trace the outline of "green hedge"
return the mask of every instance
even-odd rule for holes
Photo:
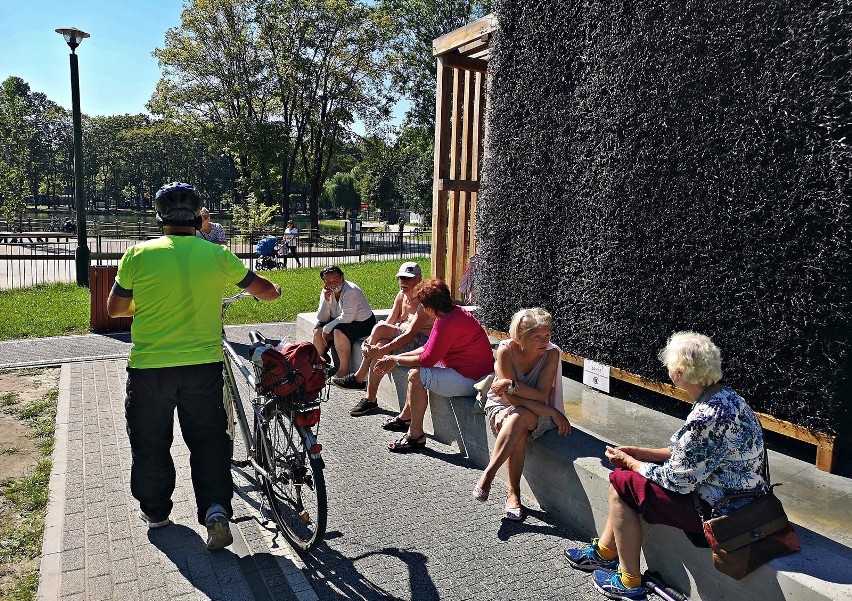
[[[666,376],[654,356],[672,331],[690,328],[712,336],[724,353],[726,378],[758,410],[825,432],[849,432],[850,364],[850,196],[852,10],[841,2],[574,2],[562,0],[501,1],[495,7],[500,26],[489,63],[489,138],[477,218],[480,302],[487,324],[504,330],[512,313],[522,306],[541,305],[555,313],[555,340],[569,351],[658,380]]]

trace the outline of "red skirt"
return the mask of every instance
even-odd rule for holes
[[[692,494],[680,494],[663,488],[636,472],[618,468],[609,475],[610,482],[621,499],[632,509],[643,517],[647,523],[668,525],[688,532],[703,533],[703,526],[695,511]],[[702,501],[702,511],[709,511],[709,506]]]

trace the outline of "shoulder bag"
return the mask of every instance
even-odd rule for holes
[[[770,489],[765,494],[759,495],[751,502],[724,515],[717,514],[717,506],[734,499],[756,496],[750,492],[728,495],[722,498],[712,510],[709,519],[705,519],[701,509],[697,492],[693,492],[693,499],[697,513],[703,524],[704,535],[713,552],[713,561],[716,569],[734,579],[739,580],[760,566],[777,557],[801,551],[798,536],[789,521],[780,501],[775,495],[770,481],[767,452],[764,448],[763,476]]]

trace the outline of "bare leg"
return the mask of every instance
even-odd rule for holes
[[[403,417],[407,408],[409,412],[411,421],[408,432],[409,437],[414,438],[418,438],[424,433],[423,428],[423,423],[428,401],[427,392],[421,381],[420,374],[420,368],[416,367],[410,369],[408,375],[408,391],[406,405],[401,414]]]
[[[324,354],[328,347],[327,341],[324,333],[321,327],[313,330],[313,338],[312,342],[315,347],[320,355]]]
[[[338,372],[339,373],[344,375],[349,373],[350,361],[352,350],[350,340],[339,330],[333,330],[335,348],[339,359]]]
[[[501,422],[500,427],[493,451],[488,465],[480,477],[477,485],[484,490],[489,490],[498,470],[513,454],[517,453],[519,443],[522,447],[520,461],[520,472],[522,471],[525,452],[525,438],[531,425],[533,414],[529,410],[522,410],[508,417]],[[519,488],[520,473],[518,475],[518,484],[515,488],[516,494]],[[510,479],[513,475],[507,465]],[[512,485],[510,481],[510,494],[512,491]]]
[[[638,514],[625,504],[611,484],[609,491],[609,514],[608,523],[614,536],[616,548],[619,555],[619,563],[622,570],[632,575],[640,575],[640,556],[642,533],[640,518]],[[604,541],[602,536],[600,541],[608,547],[613,548]]]
[[[407,394],[405,403],[403,407],[398,416],[400,420],[407,421],[411,421],[411,404]]]
[[[526,432],[517,441],[508,458],[505,464],[507,473],[508,487],[506,506],[512,508],[521,507],[521,479],[523,472],[527,442]],[[529,428],[525,428],[528,432]]]
[[[383,353],[381,354],[377,354],[368,361],[362,361],[355,375],[356,381],[363,382],[367,379],[370,371],[375,362],[387,353]],[[379,333],[375,332],[379,325],[375,326],[372,335],[364,341],[371,344],[387,343],[390,339],[388,338],[381,338]]]

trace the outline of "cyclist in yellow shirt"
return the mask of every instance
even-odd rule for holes
[[[228,249],[197,237],[203,199],[191,185],[175,182],[162,187],[155,196],[156,219],[163,227],[163,236],[137,244],[126,251],[119,264],[117,279],[106,304],[110,316],[134,316],[130,335],[133,345],[128,359],[125,411],[132,455],[131,492],[140,504],[140,517],[151,528],[167,527],[173,503],[171,497],[175,487],[175,470],[171,452],[174,413],[176,408],[183,437],[188,447],[199,522],[208,530],[207,548],[215,551],[232,543],[230,525],[233,484],[230,469],[230,447],[223,401],[221,300],[227,284],[235,284],[262,300],[275,300],[282,294],[279,286],[252,272]]]

